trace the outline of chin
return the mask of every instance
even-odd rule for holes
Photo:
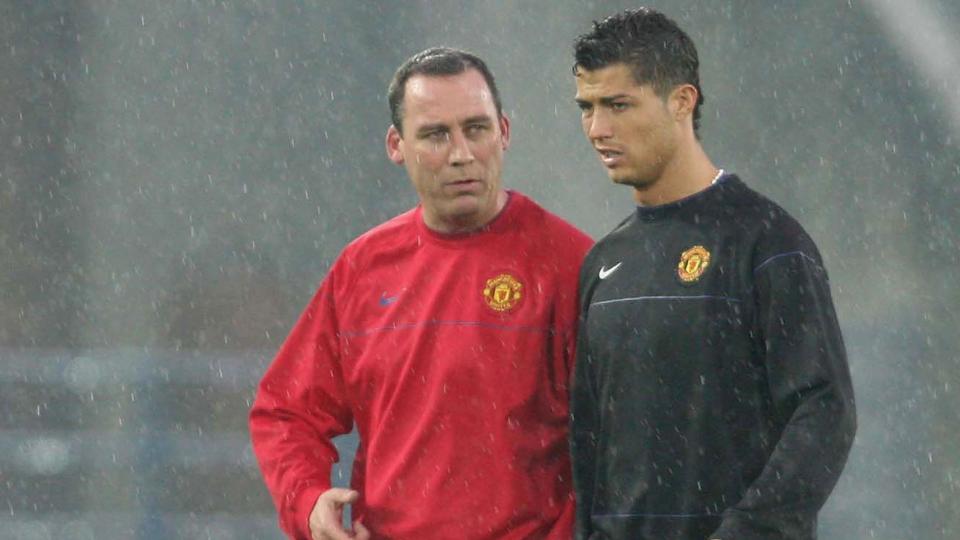
[[[457,204],[449,206],[444,213],[447,218],[454,221],[468,221],[481,213],[480,205],[473,203],[468,204]]]
[[[625,177],[611,176],[609,180],[613,180],[613,183],[623,186],[637,187],[641,187],[645,185],[644,183],[639,181],[635,178]]]
[[[628,186],[639,189],[643,189],[648,187],[655,182],[637,178],[636,176],[619,175],[615,176],[611,174],[611,180],[616,184]]]

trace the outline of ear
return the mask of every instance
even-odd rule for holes
[[[670,96],[670,103],[671,111],[678,122],[687,118],[692,119],[693,113],[697,103],[699,96],[697,89],[691,84],[682,84],[673,89]]]
[[[508,148],[510,139],[510,123],[509,118],[505,115],[501,115],[499,120],[499,124],[501,135],[501,145],[503,150],[506,150]]]
[[[400,133],[392,123],[388,129],[386,134],[385,143],[386,152],[389,159],[397,165],[402,165],[404,162],[404,142]]]

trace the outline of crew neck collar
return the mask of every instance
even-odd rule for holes
[[[447,244],[470,242],[474,239],[482,237],[488,233],[498,233],[504,230],[512,220],[518,206],[517,201],[520,197],[513,190],[505,189],[507,199],[503,207],[488,223],[474,230],[462,232],[446,233],[434,230],[427,226],[423,218],[423,204],[418,205],[414,216],[416,225],[421,234],[428,239]]]
[[[736,178],[733,174],[724,172],[713,183],[701,190],[678,200],[659,205],[649,206],[645,206],[637,205],[637,215],[640,219],[648,221],[655,220],[678,211],[684,208],[702,201],[713,197],[723,191]]]

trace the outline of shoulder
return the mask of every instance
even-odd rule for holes
[[[595,243],[592,247],[587,255],[588,259],[594,259],[599,257],[603,254],[618,251],[625,242],[628,246],[633,244],[631,238],[636,235],[635,225],[636,221],[636,212],[631,212],[628,216],[624,217],[614,228]]]
[[[598,279],[598,270],[613,267],[626,258],[630,258],[630,253],[636,250],[636,243],[638,231],[636,227],[636,212],[632,212],[627,216],[612,230],[595,243],[587,253],[585,257],[579,273],[580,290],[589,296],[592,284],[596,283]]]
[[[339,255],[331,271],[340,274],[350,274],[367,266],[373,260],[385,254],[391,253],[417,243],[416,224],[416,217],[417,209],[414,208],[372,228],[354,239],[346,245]]]
[[[575,226],[563,218],[544,208],[531,198],[518,191],[511,191],[512,202],[518,205],[518,212],[521,224],[521,233],[532,236],[552,250],[557,249],[562,250],[561,254],[571,250],[581,256],[587,252],[594,243],[592,238]]]
[[[753,255],[753,268],[756,272],[778,260],[795,258],[813,263],[818,267],[822,267],[822,260],[815,243],[799,221],[780,205],[764,195],[748,187],[737,179],[738,185],[732,185],[730,203],[731,215],[739,225],[744,237],[751,240]]]

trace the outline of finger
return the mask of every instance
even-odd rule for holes
[[[330,526],[328,527],[323,527],[320,532],[319,536],[315,537],[321,540],[352,540],[352,535],[338,526],[336,527]]]
[[[326,519],[315,525],[311,523],[311,540],[350,540],[351,536],[347,531],[345,531],[337,520],[331,516],[328,520]]]
[[[369,540],[371,537],[369,530],[363,525],[361,521],[354,521],[353,526],[355,540]]]
[[[332,489],[321,494],[310,516],[310,527],[312,540],[348,540],[353,537],[345,531],[342,523],[341,510],[344,505],[356,498],[356,492],[344,489]]]
[[[343,488],[332,488],[323,494],[327,499],[336,503],[343,504],[349,504],[354,502],[359,498],[359,494],[357,491]]]

